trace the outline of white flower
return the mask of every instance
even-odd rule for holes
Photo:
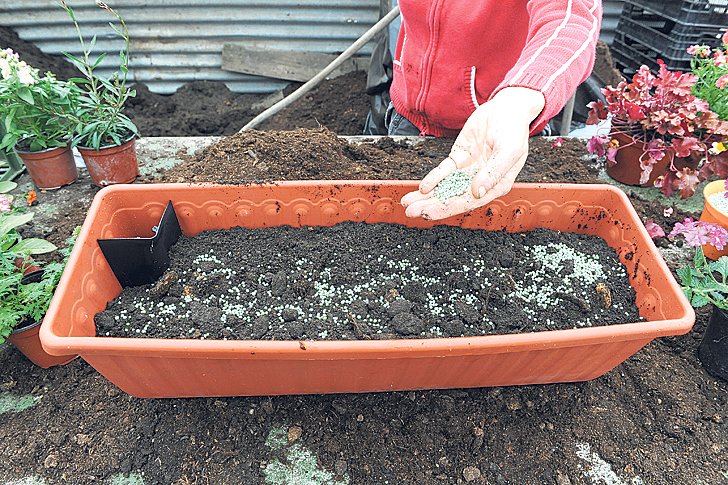
[[[3,57],[0,57],[0,74],[3,80],[9,78],[12,73],[12,69],[7,59]]]
[[[34,69],[29,66],[25,65],[18,69],[17,74],[19,81],[23,84],[27,86],[32,85],[37,83],[38,81],[35,76]]]

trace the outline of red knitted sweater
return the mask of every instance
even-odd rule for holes
[[[440,136],[455,136],[476,107],[488,100],[505,86],[520,86],[539,90],[544,94],[546,103],[542,113],[531,125],[531,133],[540,132],[551,117],[558,113],[578,86],[591,72],[601,21],[601,0],[400,0],[402,22],[395,55],[393,82],[390,91],[395,108],[425,134]]]

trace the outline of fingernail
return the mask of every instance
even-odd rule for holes
[[[485,194],[486,193],[486,189],[484,186],[480,186],[478,192],[478,198],[482,198]]]

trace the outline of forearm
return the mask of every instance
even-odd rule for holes
[[[532,133],[539,130],[549,119],[557,114],[577,88],[588,76],[593,68],[595,48],[601,21],[601,0],[530,0],[528,8],[530,19],[528,41],[518,61],[492,95],[492,99],[504,89],[511,87],[523,87],[542,92],[545,102],[540,114],[533,121],[531,127]]]

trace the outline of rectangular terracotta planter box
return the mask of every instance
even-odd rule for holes
[[[329,226],[345,221],[398,223],[413,227],[430,227],[437,223],[406,218],[399,202],[402,195],[417,188],[417,182],[328,181],[324,182],[286,182],[252,186],[171,184],[116,186],[102,189],[95,198],[40,332],[45,351],[58,355],[78,354],[122,390],[139,397],[229,396],[361,392],[516,385],[584,381],[599,377],[628,358],[656,337],[683,334],[690,330],[696,317],[624,193],[609,185],[517,184],[508,195],[472,213],[439,222],[471,229],[525,231],[540,227],[600,236],[616,249],[629,274],[643,322],[544,332],[452,338],[354,341],[240,341],[96,337],[94,316],[122,291],[97,244],[98,238],[151,237],[168,200],[173,202],[184,234],[193,235],[208,229],[223,229],[236,226],[255,227],[317,225]]]

